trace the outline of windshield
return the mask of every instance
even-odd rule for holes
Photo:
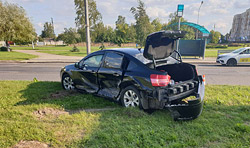
[[[239,53],[245,50],[245,48],[242,48],[238,49],[234,51],[231,52],[233,53]]]

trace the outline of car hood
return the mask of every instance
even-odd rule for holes
[[[176,42],[179,38],[183,38],[186,32],[182,31],[159,31],[161,32],[156,32],[149,35],[148,36],[146,40],[146,42],[144,50],[143,55],[146,59],[151,60],[156,59],[154,60],[164,59],[170,56],[176,48]]]
[[[75,69],[75,64],[69,64],[71,65],[67,65],[66,64],[65,69],[70,70],[68,69],[72,70],[70,69]]]
[[[222,54],[217,57],[219,57],[223,58],[224,57],[229,57],[227,56],[231,57],[237,55],[237,53],[224,53],[226,54]]]

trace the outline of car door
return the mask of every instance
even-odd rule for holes
[[[119,86],[122,81],[123,73],[122,65],[123,61],[123,55],[115,52],[106,52],[105,57],[103,61],[103,63],[98,72],[98,77],[100,86],[100,90],[98,92],[99,95],[111,98],[116,98],[119,94],[120,90]]]
[[[240,63],[244,64],[245,62],[245,64],[250,63],[250,49],[246,49],[246,50],[240,53],[238,57],[238,63]]]
[[[94,93],[98,91],[99,90],[99,86],[97,76],[98,78],[97,73],[98,71],[102,62],[103,55],[94,55],[90,57],[82,61],[81,60],[79,64],[80,70],[78,71],[78,75],[80,83],[78,87],[77,85],[77,88],[80,89],[84,90],[89,93]]]

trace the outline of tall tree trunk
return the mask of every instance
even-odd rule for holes
[[[5,42],[8,52],[10,52],[10,45],[7,40]]]

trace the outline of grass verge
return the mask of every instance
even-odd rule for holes
[[[40,50],[38,51],[41,52],[46,53],[59,55],[74,56],[78,56],[83,57],[81,56],[86,56],[86,47],[78,47],[80,51],[81,52],[70,52],[70,50],[74,47],[70,46],[44,46],[42,47],[36,47],[36,50]],[[217,57],[217,54],[218,50],[232,50],[237,49],[242,47],[229,47],[227,48],[210,48],[206,49],[205,53],[205,57]],[[30,50],[33,48],[31,47],[21,47],[15,46],[17,47],[11,47],[15,50]],[[91,48],[92,52],[99,50],[99,47],[92,46]],[[111,48],[119,48],[117,47],[108,47]]]
[[[28,60],[34,58],[38,57],[37,56],[23,53],[15,52],[0,52],[0,60],[16,60],[14,61]]]
[[[58,98],[51,98],[51,94],[62,90],[59,82],[41,82],[19,81],[0,81],[0,147],[10,147],[22,140],[34,140],[49,144],[54,147],[171,147],[249,147],[250,143],[250,87],[244,86],[207,86],[206,91],[206,98],[202,115],[196,120],[185,122],[174,122],[171,118],[169,112],[166,110],[157,111],[150,115],[138,109],[130,108],[121,108],[117,104],[101,98],[90,95],[78,94],[71,96],[62,96]],[[99,112],[88,112],[82,111],[72,114],[63,114],[57,117],[46,115],[45,118],[39,119],[34,116],[34,112],[40,109],[49,108],[64,110],[77,110],[91,108],[105,108],[108,107],[113,107],[117,109]]]

